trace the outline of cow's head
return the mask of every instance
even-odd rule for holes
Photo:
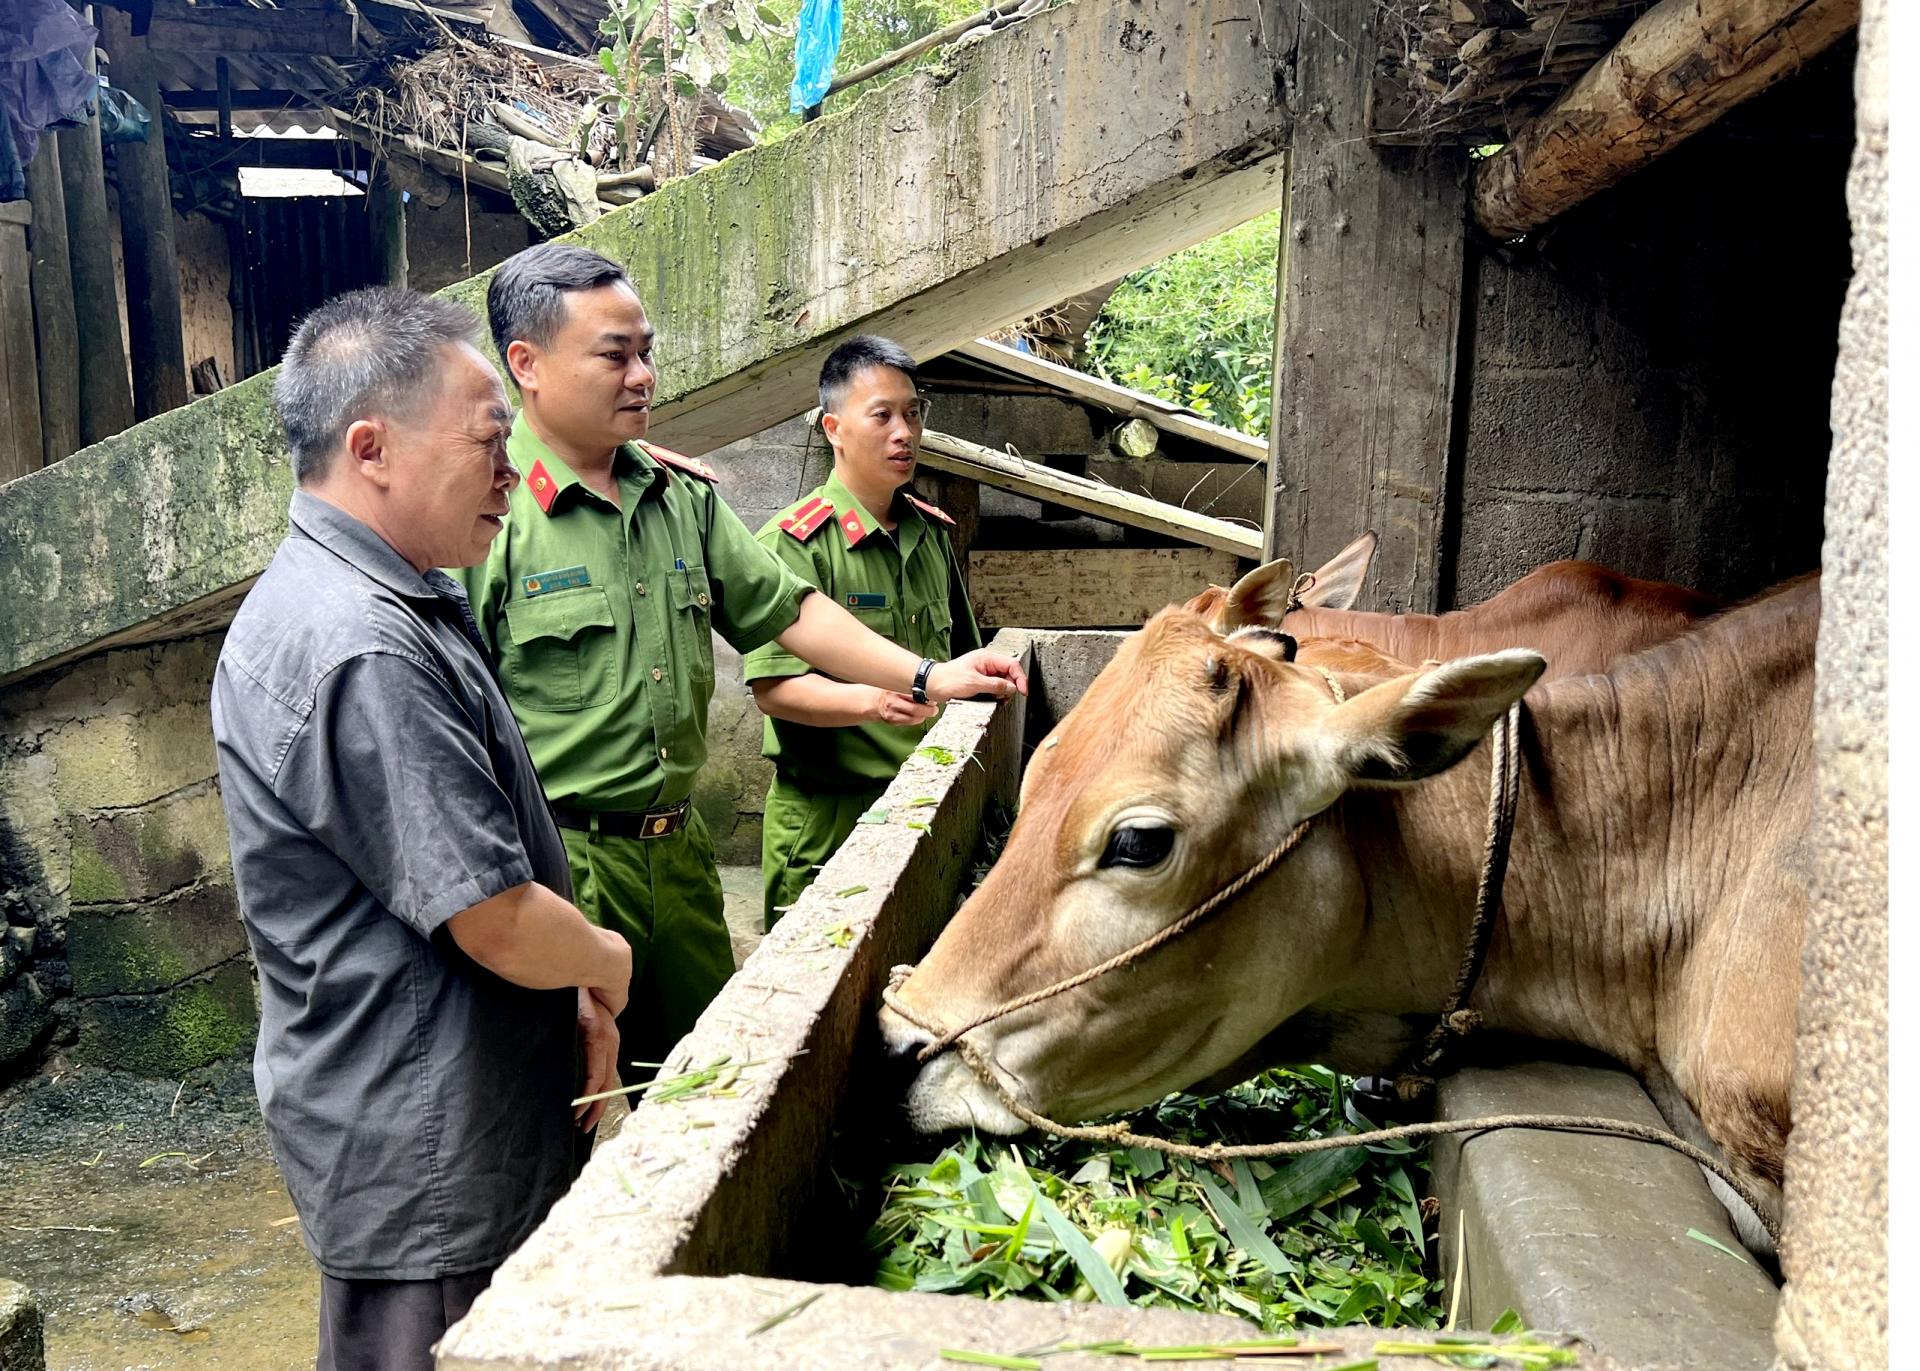
[[[901,1003],[918,1019],[951,1027],[1119,954],[1206,900],[1280,842],[1300,820],[1325,813],[1353,787],[1405,784],[1448,768],[1468,753],[1545,668],[1537,653],[1512,651],[1415,670],[1339,675],[1340,703],[1323,670],[1293,660],[1292,640],[1260,626],[1223,639],[1196,612],[1169,608],[1126,642],[1076,707],[1034,752],[1023,782],[1020,814],[997,865],[900,990]],[[968,1034],[1030,1107],[1071,1120],[1142,1105],[1234,1066],[1282,1024],[1356,984],[1370,921],[1369,893],[1337,814],[1314,824],[1297,850],[1240,896],[1137,962]],[[918,1070],[907,1101],[916,1126],[1018,1131],[1020,1124],[950,1051]],[[887,1010],[881,1027],[894,1053],[916,1052],[929,1035]]]

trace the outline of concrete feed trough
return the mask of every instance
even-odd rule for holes
[[[1070,709],[1122,641],[1122,634],[1007,630],[994,645],[1025,660],[1033,690],[1024,705],[955,704],[883,797],[884,821],[861,825],[676,1049],[670,1063],[698,1068],[726,1059],[739,1075],[723,1088],[676,1101],[643,1103],[439,1349],[442,1371],[527,1368],[939,1367],[943,1347],[1009,1354],[1056,1343],[1117,1339],[1179,1344],[1250,1336],[1244,1322],[1173,1311],[886,1292],[867,1286],[858,1251],[871,1206],[848,1198],[850,1187],[874,1181],[888,1136],[897,1137],[897,1079],[879,1056],[875,1014],[891,966],[919,959],[955,908],[990,801],[1012,805],[1027,751]],[[1763,1341],[1773,1292],[1756,1267],[1733,1327],[1668,1328],[1678,1365],[1744,1365],[1748,1328]],[[1350,1328],[1325,1334],[1355,1358],[1370,1355],[1376,1331]],[[1446,1177],[1461,1192],[1472,1188],[1474,1148],[1451,1154]],[[1669,1364],[1623,1350],[1621,1361],[1584,1350],[1582,1367]],[[1735,1261],[1694,1242],[1681,1241],[1680,1265]],[[1469,1265],[1478,1239],[1498,1241],[1499,1226],[1469,1219]],[[1637,1295],[1628,1301],[1634,1324],[1669,1311]],[[1116,1362],[1070,1355],[1047,1359],[1051,1371]],[[1717,1287],[1707,1297],[1716,1307],[1740,1304]],[[1609,1340],[1585,1327],[1603,1353]],[[1500,1312],[1473,1309],[1484,1323]]]

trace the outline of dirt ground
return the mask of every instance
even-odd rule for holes
[[[313,1366],[319,1280],[268,1146],[252,1087],[250,1062],[235,1061],[193,1072],[184,1081],[156,1081],[57,1065],[0,1093],[0,1274],[33,1288],[46,1318],[49,1371],[296,1371]],[[761,900],[757,867],[722,867],[737,961],[757,946]],[[616,1132],[626,1113],[617,1100],[602,1126],[603,1138]]]

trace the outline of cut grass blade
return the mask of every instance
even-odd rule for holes
[[[1285,1256],[1259,1226],[1248,1217],[1238,1204],[1207,1176],[1196,1173],[1196,1179],[1208,1197],[1235,1244],[1258,1260],[1277,1278],[1284,1279],[1298,1270],[1297,1265]]]
[[[1000,1368],[1004,1371],[1042,1371],[1043,1363],[1035,1358],[973,1351],[962,1349],[941,1349],[939,1353],[941,1359],[964,1364]]]
[[[1033,1186],[1032,1203],[1050,1234],[1065,1249],[1101,1303],[1118,1307],[1132,1307],[1120,1280],[1079,1228],[1059,1212],[1041,1191],[1036,1181]]]
[[[1745,1256],[1712,1237],[1696,1229],[1690,1228],[1685,1232],[1687,1237],[1720,1251],[1744,1263],[1750,1264]]]
[[[820,1298],[826,1291],[818,1291],[808,1295],[756,1324],[745,1336],[753,1337],[795,1317]]]

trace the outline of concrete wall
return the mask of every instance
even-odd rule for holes
[[[1832,455],[1825,504],[1827,525],[1814,723],[1816,774],[1810,853],[1812,874],[1786,1175],[1785,1288],[1776,1335],[1782,1366],[1797,1371],[1888,1366],[1889,1273],[1888,648],[1888,32],[1891,4],[1869,0],[1862,6],[1861,49],[1857,73],[1858,141],[1847,189],[1855,273],[1840,326],[1839,362],[1831,391]]]
[[[105,654],[54,675],[6,691],[0,702],[0,898],[8,928],[0,958],[0,1076],[30,1066],[48,1045],[64,1047],[74,1060],[167,1076],[243,1049],[253,1038],[256,1011],[252,978],[232,888],[206,702],[220,636],[212,635],[165,645]]]
[[[534,242],[528,222],[512,207],[494,208],[505,201],[478,193],[469,200],[456,185],[450,198],[436,209],[413,197],[405,206],[410,288],[431,293],[498,263]]]
[[[1828,435],[1827,413],[1837,322],[1849,272],[1843,187],[1851,134],[1851,44],[1843,44],[1802,75],[1739,110],[1639,175],[1513,249],[1471,246],[1457,470],[1457,551],[1443,603],[1475,603],[1544,561],[1575,556],[1730,597],[1741,597],[1818,564]]]

